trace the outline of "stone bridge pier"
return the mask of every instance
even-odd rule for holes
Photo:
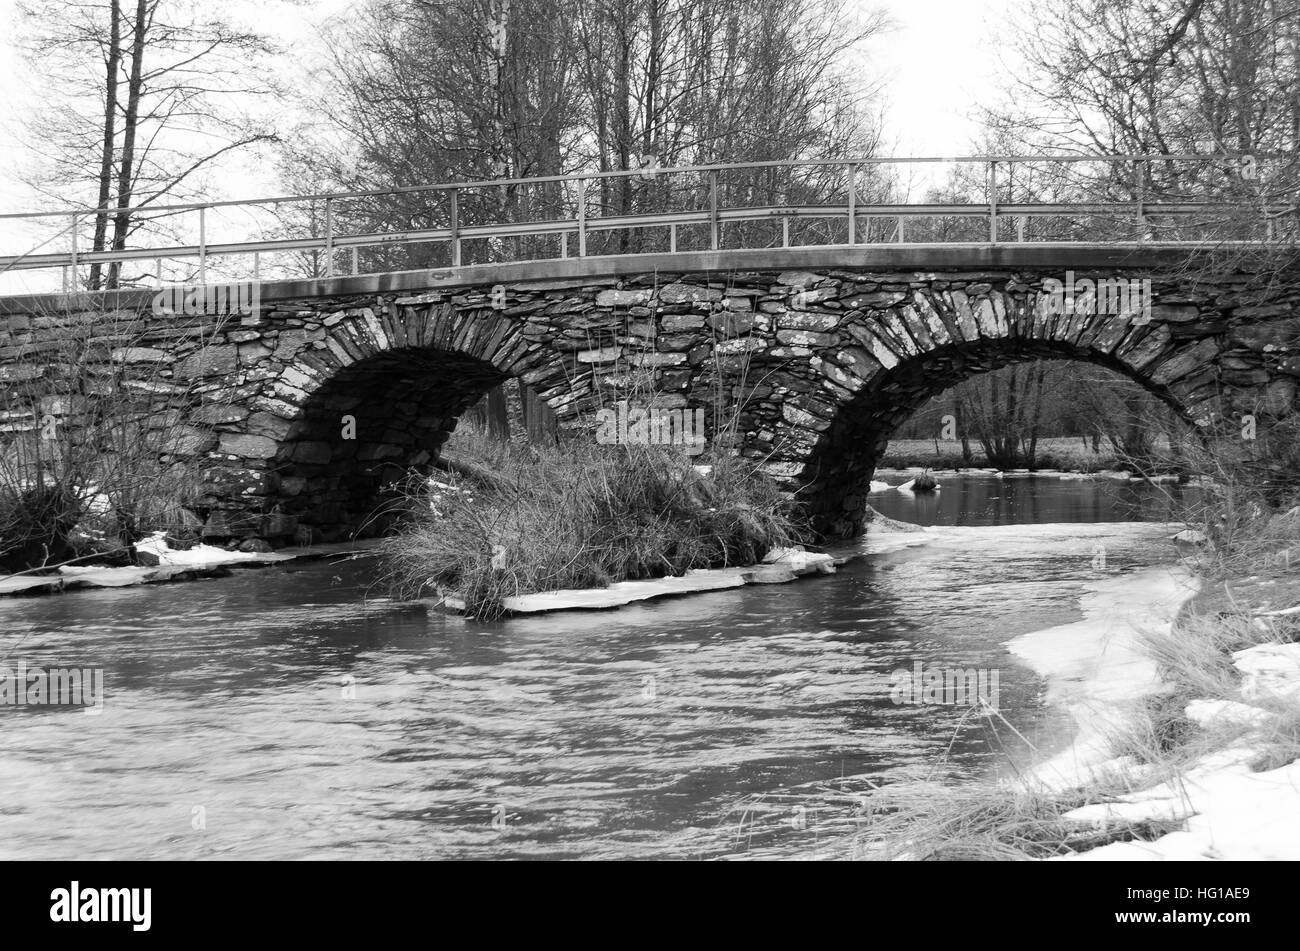
[[[138,313],[146,328],[135,348],[195,433],[192,448],[205,473],[196,506],[211,538],[264,536],[281,543],[300,524],[323,540],[382,531],[384,503],[394,481],[428,470],[461,414],[493,386],[515,377],[552,406],[562,427],[578,438],[594,438],[596,410],[621,399],[705,412],[707,440],[754,459],[805,503],[826,536],[850,536],[862,528],[868,482],[892,431],[925,401],[962,379],[1019,361],[1064,357],[1104,365],[1142,384],[1190,421],[1222,421],[1243,413],[1282,415],[1293,411],[1300,372],[1300,282],[1276,281],[1266,301],[1246,292],[1250,276],[1232,273],[1207,282],[1102,256],[1073,266],[1077,280],[1138,282],[1150,292],[1146,298],[1079,297],[1063,308],[1057,283],[1067,280],[1064,263],[986,260],[931,269],[863,264],[847,249],[837,258],[827,252],[693,260],[625,261],[596,276],[552,263],[434,273],[263,285],[255,314],[205,314],[182,329],[175,317],[152,314],[148,292],[116,299],[107,308]],[[100,320],[105,303],[27,299],[1,304],[0,374],[70,320]]]

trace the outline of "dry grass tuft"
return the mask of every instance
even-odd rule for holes
[[[723,455],[692,458],[672,449],[643,446],[604,446],[573,443],[557,448],[517,447],[503,442],[475,454],[474,467],[493,473],[489,478],[460,474],[439,475],[433,484],[413,478],[406,494],[408,515],[398,532],[381,545],[390,584],[400,597],[417,597],[431,590],[460,597],[471,614],[485,619],[500,616],[506,597],[555,589],[601,587],[617,581],[680,575],[687,570],[757,563],[771,548],[799,544],[808,537],[792,502],[750,461]]]

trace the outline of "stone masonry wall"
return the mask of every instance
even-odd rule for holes
[[[494,294],[492,285],[415,294],[388,293],[264,302],[256,316],[165,317],[143,312],[143,330],[104,335],[102,359],[135,369],[194,436],[175,451],[199,458],[206,473],[196,508],[210,537],[267,537],[280,544],[301,525],[326,540],[384,527],[377,513],[394,481],[427,468],[462,413],[492,386],[516,376],[553,407],[563,429],[594,429],[594,411],[628,396],[657,407],[705,409],[708,439],[761,461],[786,489],[799,492],[827,535],[850,535],[861,528],[867,482],[891,431],[929,397],[970,375],[1032,357],[1077,358],[1108,366],[1141,382],[1191,419],[1214,422],[1241,413],[1285,414],[1293,410],[1300,371],[1300,285],[1280,283],[1263,306],[1245,297],[1246,276],[1227,276],[1208,286],[1155,278],[1149,323],[1128,314],[1054,313],[1041,291],[1043,278],[1064,278],[1059,271],[878,272],[832,270],[647,274],[628,277],[515,283]],[[41,367],[42,354],[57,355],[57,336],[72,326],[122,326],[131,315],[80,312],[0,317],[0,388],[26,386],[33,418],[56,393],[57,366]],[[49,394],[32,390],[33,374],[51,377]],[[31,423],[20,418],[0,422],[12,430]],[[738,413],[734,440],[724,423]],[[1101,276],[1149,277],[1111,270]]]

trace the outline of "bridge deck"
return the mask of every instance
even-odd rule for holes
[[[703,272],[715,274],[756,270],[837,269],[928,272],[951,270],[1050,268],[1061,270],[1095,268],[1161,268],[1186,264],[1190,257],[1212,248],[1202,243],[1190,242],[1178,245],[1139,243],[1082,244],[1078,243],[861,245],[802,248],[774,248],[617,255],[504,263],[323,278],[258,282],[261,302],[365,294],[428,292],[448,288],[547,281],[577,282],[660,272],[670,273]],[[90,309],[102,306],[144,308],[157,292],[153,287],[106,291],[0,297],[0,314],[34,313]]]

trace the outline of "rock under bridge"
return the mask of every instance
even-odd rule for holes
[[[153,291],[0,300],[0,388],[21,389],[30,405],[9,410],[0,438],[34,428],[47,413],[74,412],[66,394],[94,396],[57,361],[58,339],[77,328],[101,344],[102,358],[134,376],[186,435],[171,451],[200,461],[204,493],[195,503],[211,537],[283,536],[299,524],[328,540],[383,526],[371,517],[395,479],[430,467],[461,414],[501,381],[516,377],[553,408],[564,428],[595,431],[595,412],[634,391],[663,407],[705,410],[707,439],[755,459],[805,502],[823,533],[843,537],[861,529],[869,480],[892,431],[928,398],[974,374],[1032,358],[1070,358],[1098,363],[1141,383],[1190,420],[1223,420],[1245,413],[1281,415],[1291,411],[1300,374],[1300,283],[1276,283],[1265,300],[1245,293],[1247,274],[1193,279],[1171,256],[1074,247],[1063,251],[1008,252],[996,248],[862,253],[861,249],[723,252],[505,265],[261,285],[256,313],[155,314]],[[1043,290],[1069,271],[1079,278],[1152,282],[1149,312],[1086,304],[1061,310]],[[738,413],[734,438],[723,423]]]

